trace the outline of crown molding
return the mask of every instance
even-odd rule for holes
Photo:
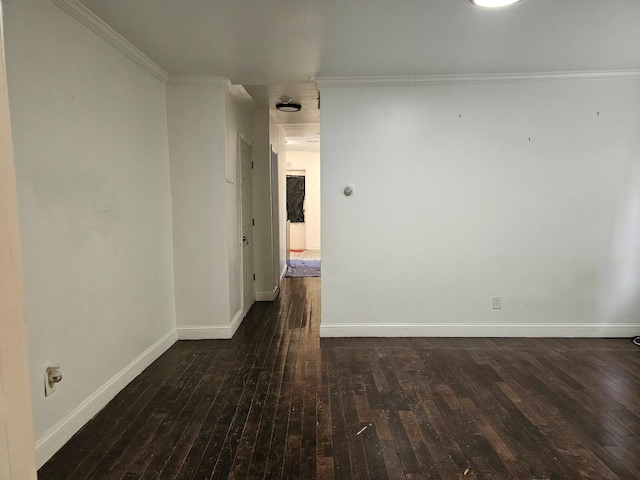
[[[237,84],[239,85],[233,85],[231,83],[228,89],[231,94],[238,102],[242,104],[255,106],[255,103],[253,99],[246,90],[243,85]]]
[[[154,62],[122,36],[77,0],[50,0],[55,4],[101,37],[141,67],[146,70],[163,83],[167,83],[169,76],[167,72]]]
[[[557,72],[553,72],[526,74],[480,74],[458,75],[423,75],[401,76],[363,77],[324,77],[316,78],[316,83],[319,88],[326,87],[371,87],[404,86],[449,85],[511,84],[526,83],[572,81],[615,80],[640,80],[640,71],[630,70],[620,71]]]
[[[211,76],[185,75],[170,75],[167,84],[173,86],[189,86],[206,85],[224,88],[225,90],[230,91],[232,90],[232,85],[229,78],[225,77]]]
[[[319,87],[351,87],[372,86],[376,87],[393,86],[414,86],[416,83],[416,76],[372,76],[368,77],[358,76],[353,77],[319,77],[315,79],[316,85]]]

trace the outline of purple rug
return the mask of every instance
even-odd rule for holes
[[[321,277],[321,260],[307,260],[297,259],[295,260],[290,260],[289,263],[285,277]]]

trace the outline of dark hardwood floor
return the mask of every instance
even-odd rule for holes
[[[571,339],[319,339],[319,278],[286,278],[279,300],[255,305],[232,341],[180,341],[128,386],[39,471],[39,479],[294,479],[313,479],[640,479],[640,349],[627,340]]]

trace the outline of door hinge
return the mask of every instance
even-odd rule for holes
[[[252,160],[251,165],[252,170],[254,167],[254,163]]]
[[[255,226],[255,219],[252,219],[252,225]]]
[[[256,280],[256,276],[254,272],[253,277],[254,282]]]

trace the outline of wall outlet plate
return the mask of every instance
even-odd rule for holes
[[[48,376],[47,372],[44,372],[44,377],[45,393],[45,397],[47,397],[53,394],[56,390],[56,384],[50,385]]]

